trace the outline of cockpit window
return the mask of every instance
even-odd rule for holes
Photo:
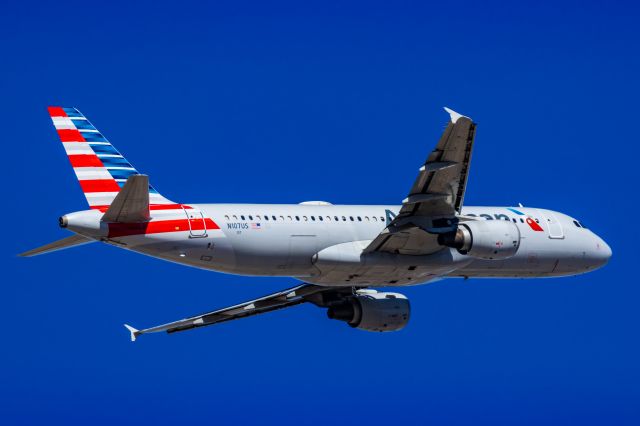
[[[573,220],[574,225],[579,228],[581,227],[580,223],[576,220]]]

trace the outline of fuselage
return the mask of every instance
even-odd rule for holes
[[[65,216],[65,224],[72,231],[124,248],[166,260],[200,268],[241,275],[297,277],[307,282],[335,286],[396,286],[420,284],[441,277],[546,277],[578,274],[590,271],[604,265],[611,255],[611,250],[603,240],[572,217],[550,210],[519,207],[464,207],[460,216],[490,221],[502,220],[514,223],[520,231],[520,243],[516,254],[508,259],[485,260],[462,254],[453,248],[442,247],[429,254],[418,256],[406,253],[379,253],[363,254],[363,250],[387,226],[401,207],[390,205],[335,205],[319,202],[292,205],[278,204],[192,204],[152,210],[150,223],[122,226],[100,223],[101,212],[95,210],[73,213]]]

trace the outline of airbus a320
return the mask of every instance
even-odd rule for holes
[[[163,197],[149,182],[148,176],[139,173],[78,109],[63,107],[49,107],[49,113],[90,208],[59,217],[59,224],[74,235],[21,254],[33,256],[97,241],[184,265],[227,273],[253,276],[292,277],[301,282],[295,287],[242,303],[161,325],[139,330],[127,325],[132,340],[143,334],[163,331],[171,333],[251,316],[308,302],[326,310],[329,318],[342,321],[355,328],[380,332],[400,330],[409,322],[410,301],[397,291],[400,287],[453,277],[473,278],[480,277],[532,278],[574,275],[592,271],[606,264],[611,256],[611,249],[603,240],[573,217],[551,210],[518,206],[507,207],[463,206],[477,125],[471,119],[446,108],[450,119],[437,145],[417,171],[416,179],[400,205],[336,205],[323,201],[308,201],[297,204],[198,204],[175,202]]]

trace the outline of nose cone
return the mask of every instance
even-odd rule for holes
[[[612,255],[612,251],[609,245],[601,238],[596,236],[595,247],[592,251],[590,258],[593,262],[595,267],[598,268],[603,266],[607,264]]]

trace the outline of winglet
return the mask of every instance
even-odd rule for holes
[[[447,107],[444,107],[444,110],[448,113],[450,114],[451,122],[455,124],[459,118],[463,117],[466,118],[470,118],[458,113]]]
[[[136,341],[136,340],[139,330],[136,329],[127,324],[124,324],[124,326],[128,329],[131,334],[131,340],[132,342]]]

